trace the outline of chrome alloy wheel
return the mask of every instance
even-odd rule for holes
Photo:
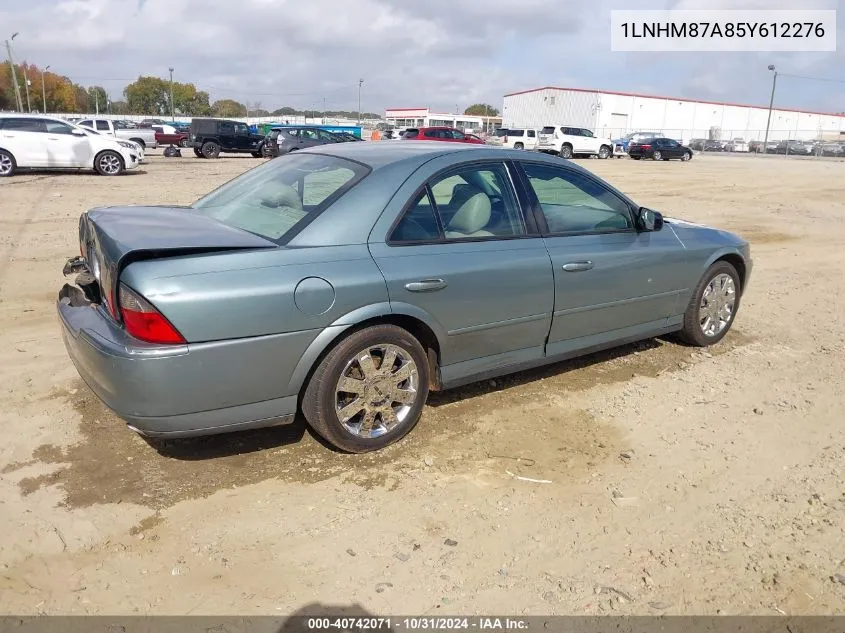
[[[110,153],[105,153],[99,159],[99,166],[102,172],[110,175],[119,173],[121,169],[121,164],[120,159],[116,154]]]
[[[721,272],[713,278],[705,287],[699,309],[699,323],[703,334],[710,338],[717,336],[729,325],[733,317],[737,298],[735,282],[731,276]]]
[[[375,438],[390,432],[406,420],[419,394],[419,376],[417,366],[410,354],[406,350],[391,344],[377,344],[368,347],[360,352],[345,365],[335,389],[335,411],[339,421],[347,431],[356,436],[367,438]]]
[[[4,176],[12,172],[13,168],[12,158],[8,155],[4,153],[0,155],[0,175]]]

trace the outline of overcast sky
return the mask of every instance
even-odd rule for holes
[[[501,110],[503,94],[548,85],[626,91],[767,105],[772,80],[766,65],[774,63],[781,72],[844,80],[823,82],[784,77],[778,82],[777,106],[845,112],[845,0],[425,0],[54,0],[0,0],[0,40],[20,31],[14,43],[15,58],[46,66],[84,85],[102,84],[115,100],[121,97],[124,86],[142,74],[167,78],[170,65],[176,80],[193,82],[215,99],[228,98],[260,103],[269,111],[281,106],[323,109],[357,110],[358,80],[363,79],[362,110],[380,112],[386,107],[431,107],[448,113],[476,102],[489,102]],[[611,8],[807,8],[838,9],[838,53],[773,54],[707,53],[610,53],[609,12]]]

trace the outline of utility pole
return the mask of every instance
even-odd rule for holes
[[[170,66],[169,70],[170,74],[170,94],[171,118],[175,123],[175,113],[173,91],[173,76],[174,68]]]
[[[95,97],[95,110],[96,108],[95,114],[99,116],[99,91],[95,89],[94,91]]]
[[[358,124],[360,127],[361,121],[361,91],[364,81],[363,79],[359,79],[358,100]]]
[[[11,71],[18,111],[22,111],[23,107],[19,87],[17,80],[15,67],[12,55],[11,43],[19,33],[15,32],[10,39],[5,41],[6,48]]]
[[[47,112],[46,92],[45,85],[45,73],[50,69],[50,65],[47,65],[41,72],[42,94],[42,98],[43,112],[46,116]]]
[[[323,97],[323,105],[322,120],[322,124],[325,125],[326,123],[326,99],[327,98]]]
[[[767,153],[767,145],[773,106],[773,102],[775,94],[777,72],[774,65],[769,65],[767,69],[773,72],[773,81],[767,123],[763,147],[763,153]]]
[[[22,65],[24,80],[26,97],[27,109],[27,113],[31,113],[31,109],[30,96],[29,94],[30,82],[28,79],[26,71],[26,66]]]

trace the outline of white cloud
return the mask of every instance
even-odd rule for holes
[[[790,0],[664,0],[660,2],[595,0],[239,0],[0,0],[0,24],[22,33],[15,41],[16,57],[54,69],[85,85],[102,84],[117,98],[126,84],[143,73],[166,77],[172,65],[175,79],[193,82],[216,97],[262,102],[265,107],[288,105],[322,108],[323,98],[330,109],[356,109],[359,77],[364,79],[363,109],[377,111],[386,106],[429,106],[450,111],[480,100],[500,106],[503,93],[544,85],[562,85],[645,91],[646,87],[665,94],[760,101],[769,77],[765,67],[769,62],[797,74],[836,75],[842,55],[741,56],[721,55],[637,55],[609,52],[609,12],[610,8],[729,8],[781,8],[795,5]],[[816,87],[802,97],[822,108],[842,84]],[[802,8],[836,8],[836,1],[802,0]]]

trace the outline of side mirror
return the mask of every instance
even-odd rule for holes
[[[637,229],[644,232],[651,232],[660,231],[663,227],[664,222],[662,214],[656,211],[644,207],[640,207],[637,213]]]
[[[79,136],[86,136],[85,132],[82,130],[78,128],[72,128],[72,135]]]

